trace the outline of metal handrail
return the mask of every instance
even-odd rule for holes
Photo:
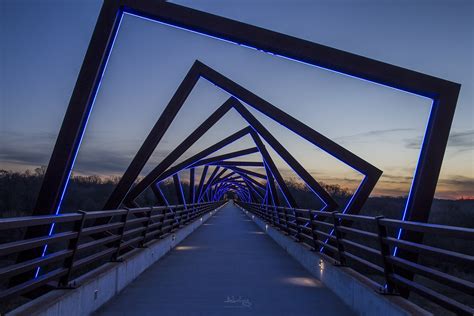
[[[388,235],[388,229],[402,229],[410,231],[443,235],[443,237],[459,238],[469,241],[474,240],[474,229],[468,228],[389,219],[381,217],[366,216],[296,209],[300,214],[305,214],[306,218],[298,217],[296,221],[290,224],[297,229],[289,229],[287,221],[283,219],[275,221],[270,220],[281,210],[285,210],[285,207],[237,201],[238,205],[289,235],[297,241],[301,241],[313,249],[323,252],[325,256],[331,257],[338,266],[347,266],[356,270],[368,269],[384,276],[383,283],[378,278],[379,290],[384,294],[398,295],[399,289],[408,289],[449,310],[461,315],[473,315],[474,310],[473,306],[462,303],[456,300],[456,296],[450,297],[421,283],[415,278],[410,280],[404,276],[404,270],[442,284],[467,295],[474,297],[474,283],[464,279],[422,264],[397,257],[393,255],[395,248],[401,248],[407,251],[434,258],[445,260],[463,267],[470,267],[474,272],[474,256],[425,244],[401,240]],[[349,222],[361,224],[369,230],[350,227]],[[300,230],[304,231],[301,235],[305,240],[300,240],[297,235]],[[344,248],[349,245],[350,250]]]
[[[72,279],[111,261],[120,261],[124,254],[137,247],[145,247],[153,241],[171,234],[181,226],[189,224],[206,213],[216,209],[227,201],[219,201],[190,204],[100,211],[78,212],[56,215],[17,217],[0,219],[0,232],[16,229],[23,229],[33,226],[55,224],[57,232],[51,235],[21,240],[0,243],[0,256],[9,256],[16,255],[22,251],[48,245],[48,253],[40,257],[17,263],[10,263],[0,269],[0,280],[9,280],[20,275],[41,269],[41,273],[36,277],[28,279],[0,291],[0,299],[4,300],[24,294],[51,282],[57,282],[57,287],[71,287]],[[109,219],[107,224],[100,223],[94,220],[102,218]],[[132,213],[141,217],[130,218]],[[99,234],[104,232],[108,234]]]

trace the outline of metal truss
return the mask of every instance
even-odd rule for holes
[[[402,220],[427,222],[446,146],[460,88],[458,84],[400,67],[261,28],[163,1],[147,0],[105,0],[100,13],[58,136],[35,206],[34,215],[59,214],[61,204],[102,77],[124,14],[141,17],[174,27],[185,29],[278,56],[340,73],[429,98],[433,102],[427,127],[406,206],[401,216]],[[104,208],[115,209],[148,186],[159,188],[153,180],[165,173],[170,166],[165,163],[142,184],[132,188],[134,182],[160,141],[199,78],[204,78],[256,109],[363,174],[364,179],[346,208],[347,213],[357,213],[363,205],[381,174],[380,170],[246,89],[228,78],[200,62],[195,62],[127,169]],[[264,157],[264,161],[269,193],[266,198],[278,206],[275,182],[280,180],[273,167]],[[421,243],[423,233],[400,229],[397,238]],[[51,232],[50,227],[29,227],[24,238],[41,236]],[[34,249],[20,253],[18,257],[19,262],[34,258],[42,251]],[[249,123],[252,131],[269,143],[265,132],[255,130],[257,124]],[[313,190],[325,201],[324,193],[317,190],[317,184],[313,182]],[[302,177],[306,171],[294,169],[305,181],[317,181]],[[412,259],[417,257],[404,251],[399,256]],[[238,196],[247,197],[251,194],[240,191]],[[233,170],[238,166],[227,166]],[[182,149],[189,147],[184,143]],[[202,189],[201,182],[197,189]]]

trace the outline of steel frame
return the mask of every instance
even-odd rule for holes
[[[204,78],[237,98],[231,97],[223,104],[191,134],[165,159],[142,180],[122,197],[117,197],[115,193],[124,191],[119,183],[108,201],[115,199],[115,204],[105,205],[112,207],[118,207],[125,199],[132,200],[152,183],[152,179],[162,173],[170,163],[178,158],[184,151],[233,107],[278,153],[319,197],[330,211],[337,209],[337,204],[297,161],[291,157],[284,147],[278,144],[274,138],[236,98],[242,100],[268,117],[276,121],[323,150],[357,170],[365,176],[358,188],[343,211],[349,213],[358,213],[370,194],[382,172],[378,169],[346,149],[304,124],[274,106],[221,74],[197,60],[193,65],[176,91],[173,97],[162,115],[169,112],[169,108],[180,108],[184,102],[199,78]],[[156,133],[155,126],[146,139],[152,138]],[[149,147],[146,154],[151,154],[156,147]],[[287,203],[297,205],[293,200]],[[144,154],[139,151],[137,155]],[[184,91],[181,87],[188,88]],[[175,102],[176,98],[180,101]],[[125,174],[122,179],[126,178]]]
[[[160,182],[170,177],[187,168],[195,167],[202,162],[213,162],[226,167],[229,165],[228,161],[221,160],[224,158],[234,157],[238,155],[255,153],[253,148],[204,159],[208,155],[232,143],[248,134],[252,135],[252,139],[259,141],[258,135],[249,127],[246,127],[204,150],[169,169],[164,172],[157,178],[153,180],[155,184]],[[201,198],[202,194],[207,190],[208,183],[211,182],[215,175],[216,169],[205,184],[204,182],[209,164],[206,164],[198,188],[197,201]],[[278,175],[279,186],[285,190],[291,201],[294,201],[282,178],[272,160],[270,156],[267,153],[266,159],[273,166],[273,172]],[[261,142],[258,142],[259,146],[257,146],[258,151],[263,150],[264,146]],[[144,179],[144,180],[154,172],[152,170]],[[241,173],[245,172],[245,170],[239,168],[239,172]],[[125,203],[133,203],[132,198]],[[233,166],[239,162],[229,164]],[[142,192],[137,192],[137,196]]]
[[[433,100],[431,111],[418,162],[402,219],[423,222],[427,222],[446,146],[460,88],[459,84],[311,42],[218,16],[166,2],[149,0],[105,0],[101,10],[57,139],[38,197],[33,215],[58,213],[100,83],[124,13],[130,14],[168,25],[185,29],[290,59],[423,96]],[[181,100],[187,96],[198,79],[197,69],[193,67],[183,82],[154,127],[128,168],[106,206],[112,209],[120,204],[151,154],[149,149],[156,147],[179,110]],[[322,141],[333,155],[341,152],[339,146],[289,116],[285,113],[261,100],[239,85],[232,84],[226,89],[229,93],[238,95],[248,104],[260,103],[260,108],[271,112],[273,118],[300,135],[310,135]],[[374,179],[366,176],[356,194],[367,195],[374,185]],[[420,243],[423,235],[417,232],[408,232],[400,229],[398,237]],[[39,227],[28,228],[25,238],[42,235],[46,229]],[[205,78],[211,81],[222,81],[228,84],[228,79],[212,71]],[[30,259],[34,251],[20,253],[19,260]]]

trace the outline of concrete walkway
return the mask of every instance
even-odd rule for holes
[[[98,311],[96,315],[352,315],[353,313],[340,299],[310,274],[263,232],[239,209],[230,202],[161,260],[152,266],[122,292]]]

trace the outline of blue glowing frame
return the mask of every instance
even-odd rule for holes
[[[232,180],[233,181],[226,179],[228,180],[224,180],[216,182],[216,184],[222,183],[224,184],[220,192],[215,192],[219,194],[215,196],[214,200],[219,200],[224,193],[231,187],[229,186],[235,186],[239,188],[240,189],[244,189],[250,192],[252,191],[258,193],[256,194],[260,197],[262,196],[255,189],[253,186],[246,182],[242,183],[238,181]],[[251,202],[257,201],[259,200],[252,199],[251,197]],[[251,195],[256,196],[254,195],[250,193]]]
[[[243,179],[245,175],[239,174],[236,173],[231,171],[230,173],[224,176],[223,175],[223,174],[230,169],[224,169],[224,170],[220,175],[216,176],[209,188],[210,194],[212,197],[211,201],[212,200],[220,200],[221,196],[224,194],[226,189],[225,184],[232,182],[234,182],[239,179]],[[261,186],[263,185],[260,183],[250,178],[251,180],[255,181],[254,184]],[[249,187],[248,183],[247,186]]]
[[[228,169],[226,168],[218,175],[216,177],[211,186],[217,186],[213,195],[213,200],[220,200],[227,191],[232,189],[232,184],[236,181],[230,181],[240,178],[244,181],[248,188],[255,192],[260,199],[261,200],[255,199],[251,202],[261,202],[262,205],[266,203],[268,192],[268,182],[265,186],[253,179],[251,176],[255,176],[267,180],[266,176],[245,169],[241,169],[237,167],[230,167],[236,169],[225,176],[221,177]],[[235,152],[202,160],[193,165],[196,166],[211,162],[216,162],[219,166],[223,161],[224,159],[231,158],[242,155],[242,153],[249,154],[254,150],[248,149]],[[264,191],[264,195],[263,197],[257,189]],[[236,178],[234,174],[239,174]],[[243,187],[240,186],[239,189]]]
[[[265,148],[256,131],[246,128],[248,132],[252,137],[258,148],[251,148],[209,158],[196,160],[196,157],[200,157],[209,153],[211,147],[215,151],[231,143],[228,141],[221,141],[219,146],[214,145],[206,149],[174,167],[165,171],[160,175],[155,175],[152,181],[161,181],[186,168],[195,167],[201,164],[208,164],[213,162],[218,165],[227,166],[229,162],[224,160],[230,158],[253,153],[257,150],[262,155],[265,165],[269,166],[268,170],[275,174],[278,183],[284,197],[289,207],[297,207],[296,203],[279,172]],[[254,118],[250,119],[253,117],[237,100],[230,98],[231,103],[227,101],[223,104],[227,105],[230,104],[235,107],[242,116],[249,122],[254,123],[258,132],[270,133]],[[294,158],[284,149],[282,158],[289,163],[290,167],[295,168],[295,166],[302,168]],[[212,182],[218,169],[215,169],[210,178],[207,182],[203,191],[198,196],[198,203],[203,195],[202,194],[207,192],[208,184]],[[266,139],[269,140],[272,146],[282,147],[277,140],[267,136]],[[238,132],[234,134],[240,134],[240,138],[228,137],[233,142],[246,135],[243,133]],[[238,168],[240,174],[246,174],[248,171]],[[308,174],[302,179],[309,182],[308,177],[313,178]],[[153,172],[152,170],[143,180],[147,179]],[[168,157],[173,155],[175,160],[177,158],[172,152]],[[281,155],[281,149],[276,152]],[[326,200],[320,200],[327,205]],[[260,175],[254,172],[253,175]],[[254,179],[247,178],[249,181]],[[160,169],[158,165],[156,168]]]
[[[143,186],[143,181],[148,181],[151,185],[158,200],[162,200],[161,192],[156,192],[156,184],[176,174],[185,169],[194,168],[201,164],[205,165],[198,188],[196,201],[200,201],[203,193],[207,191],[207,186],[215,176],[217,170],[215,169],[211,175],[209,180],[204,184],[209,163],[220,161],[218,164],[225,166],[229,163],[225,159],[251,154],[256,152],[260,152],[265,163],[264,166],[270,166],[268,169],[275,175],[280,188],[286,199],[289,206],[296,207],[296,204],[283,179],[256,132],[249,126],[242,129],[180,163],[168,169],[164,170],[161,166],[165,160],[168,160],[167,165],[171,165],[179,157],[180,151],[178,150],[183,144],[192,145],[188,140],[191,139],[197,140],[199,135],[196,131],[208,130],[209,126],[204,129],[201,127],[210,123],[214,124],[220,116],[227,112],[227,107],[231,107],[238,103],[236,99],[231,97],[194,131],[172,152],[141,181],[137,185],[134,189],[142,185],[142,189],[136,191],[136,196],[145,190],[147,186]],[[250,134],[258,147],[241,150],[218,156],[207,158],[206,157],[216,151],[234,142],[247,135]],[[248,173],[255,176],[261,176],[260,174],[236,167],[232,164],[231,167],[236,169],[241,173]],[[279,146],[281,146],[276,140],[272,140]],[[288,163],[293,167],[293,161]],[[290,159],[294,159],[288,152]],[[133,199],[126,202],[133,203]],[[214,117],[213,121],[208,119]],[[220,113],[217,117],[215,113]],[[161,171],[159,173],[155,172],[157,170]]]
[[[217,186],[221,184],[222,183],[239,179],[239,178],[242,179],[247,186],[249,188],[254,192],[255,192],[260,199],[263,200],[263,196],[261,194],[257,189],[259,189],[263,190],[262,187],[266,187],[265,186],[244,174],[240,172],[237,176],[233,177],[229,177],[229,175],[226,176],[221,178],[216,176],[216,180],[215,178],[212,183],[209,187],[209,189],[212,189],[212,186]],[[258,198],[257,200],[254,201],[258,201]]]
[[[150,0],[105,0],[101,10],[57,139],[33,213],[39,215],[59,212],[62,200],[70,175],[105,68],[124,13],[131,14],[157,22],[257,50],[312,66],[319,67],[342,74],[429,98],[433,101],[429,118],[413,180],[402,219],[424,222],[428,220],[430,210],[446,146],[460,88],[459,84],[322,45],[196,10],[166,2]],[[147,155],[143,155],[134,160],[122,179],[117,196],[124,195],[148,159]],[[43,227],[32,227],[26,233],[24,238],[33,238],[47,233]],[[422,233],[409,233],[405,231],[399,233],[399,238],[415,241],[422,241]],[[21,252],[17,260],[19,262],[36,257],[37,250]],[[159,133],[148,143],[157,144],[165,133]],[[168,118],[163,118],[160,123],[167,127],[171,123]],[[169,113],[172,121],[175,113]]]
[[[161,181],[162,181],[167,177],[173,177],[177,192],[179,188],[176,183],[176,175],[182,170],[186,168],[193,170],[196,166],[203,165],[207,166],[212,163],[218,166],[227,166],[229,162],[225,160],[258,152],[263,149],[264,154],[261,156],[265,156],[267,161],[270,161],[273,167],[274,173],[277,173],[280,179],[279,183],[281,187],[287,189],[282,191],[285,196],[289,196],[291,200],[294,200],[289,192],[273,162],[269,156],[255,131],[245,128],[252,136],[255,142],[259,146],[237,151],[222,155],[209,158],[202,158],[198,160],[195,158],[203,156],[203,153],[208,153],[209,148],[183,162],[172,168],[165,171],[164,174],[160,175],[152,187],[153,188]],[[221,179],[218,179],[229,169],[225,168],[218,174],[218,168],[214,169],[214,170],[207,182],[204,186],[204,190],[201,191],[205,177],[205,172],[203,172],[204,177],[201,177],[200,188],[197,190],[200,191],[197,201],[201,201],[205,193],[212,194],[207,192],[215,183],[216,180],[231,180],[230,176],[236,173],[242,178],[244,183],[250,188],[249,192],[252,198],[252,192],[253,190],[262,201],[264,197],[259,193],[253,185],[265,187],[246,174],[267,178],[257,173],[234,167],[238,171],[232,172]],[[225,107],[229,105],[243,107],[237,111],[250,122],[252,117],[251,115],[236,99],[231,98],[221,106]],[[227,138],[232,140],[231,142],[225,141],[215,148],[214,151],[228,145],[243,136],[246,134],[237,132],[236,134],[241,136],[237,138],[231,136]],[[157,198],[163,200],[162,192],[158,190]],[[261,124],[253,118],[254,125],[260,126]],[[268,133],[262,126],[256,129]],[[275,139],[273,141],[276,145],[282,147]],[[218,109],[214,113],[223,112]],[[170,156],[177,158],[172,152]],[[250,200],[258,201],[258,199],[252,199]],[[291,154],[287,153],[291,159]],[[200,130],[199,126],[196,130]],[[189,168],[184,166],[189,165]]]
[[[382,172],[371,164],[291,116],[214,70],[199,61],[195,61],[168,104],[159,120],[164,116],[169,117],[170,108],[178,111],[199,79],[204,78],[227,92],[233,95],[190,135],[169,155],[134,187],[126,190],[121,189],[121,181],[117,186],[109,199],[115,201],[114,207],[118,207],[122,201],[132,201],[157,179],[164,172],[166,167],[194,141],[200,137],[232,107],[248,122],[250,126],[262,136],[292,168],[315,194],[322,200],[325,205],[324,210],[331,211],[337,209],[337,204],[334,200],[302,166],[276,140],[240,102],[239,99],[313,144],[327,152],[337,159],[343,162],[364,175],[361,184],[347,204],[343,211],[349,213],[358,213],[367,199],[380,176]],[[156,124],[141,147],[148,147],[147,151],[151,155],[155,147],[145,146],[148,141],[156,137],[156,132],[168,128]],[[289,199],[289,192],[281,185],[288,206],[297,207],[296,201]],[[117,196],[117,192],[128,192],[123,196]],[[133,161],[126,173],[133,166]],[[122,179],[129,178],[124,175]],[[143,154],[139,152],[137,156]]]
[[[360,167],[365,177],[358,188],[345,207],[343,212],[358,213],[381,174],[381,171],[371,165],[355,155],[277,108],[208,67],[198,61],[196,61],[177,90],[172,100],[178,96],[179,101],[174,103],[171,101],[166,109],[170,107],[180,107],[184,102],[189,92],[197,82],[198,78],[202,77],[231,93],[238,94],[242,98],[247,99],[247,103],[256,102],[250,105],[261,111],[266,115],[287,127],[289,121],[293,123],[293,131],[298,128],[305,127],[300,135],[317,146],[331,153],[337,158],[344,161],[354,168]],[[292,197],[276,167],[269,159],[269,155],[266,151],[265,147],[256,133],[260,134],[296,173],[325,205],[321,210],[332,211],[337,208],[337,204],[315,179],[311,176],[271,134],[235,97],[231,97],[223,104],[146,176],[127,193],[125,203],[130,203],[149,186],[155,181],[160,181],[173,173],[166,174],[165,168],[173,163],[179,156],[233,107],[250,125],[254,131],[250,133],[259,150],[264,157],[264,161],[275,176],[286,202],[289,207],[298,208],[297,203]],[[279,120],[272,113],[280,114],[283,118]],[[176,165],[173,172],[178,172]],[[277,194],[272,194],[275,201]],[[186,87],[186,91],[182,91],[182,87]],[[155,148],[149,148],[150,153]],[[153,129],[148,137],[153,134]]]
[[[198,196],[202,196],[203,192],[204,183],[206,178],[207,169],[210,165],[204,163],[213,161],[220,160],[225,156],[230,157],[235,157],[240,156],[244,154],[249,154],[255,152],[255,148],[250,148],[250,149],[238,151],[229,154],[203,159],[194,164],[188,168],[190,171],[190,194],[189,203],[194,203],[197,201],[197,197],[196,192],[201,192]],[[157,198],[160,205],[167,202],[161,190],[157,189],[159,183],[165,180],[162,176],[159,181],[155,182],[155,184],[151,186]],[[202,173],[198,188],[196,189],[192,183],[194,183],[194,168],[203,164],[205,164],[205,167]],[[180,170],[173,170],[172,174],[166,176],[171,177],[178,173],[187,167],[180,168],[176,168]],[[231,173],[219,179],[220,180],[225,180],[229,178],[237,173],[232,171]],[[217,178],[222,176],[229,169],[225,168],[215,177]],[[206,186],[209,184],[207,182]],[[194,157],[191,157],[192,160]]]

